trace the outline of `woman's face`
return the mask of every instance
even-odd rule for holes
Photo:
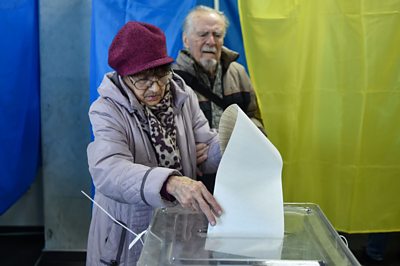
[[[169,87],[170,79],[172,78],[172,74],[169,70],[168,72],[150,74],[152,75],[141,74],[130,76],[126,76],[123,78],[125,83],[128,84],[131,89],[134,93],[138,100],[148,106],[153,106],[158,104],[162,100],[165,95],[166,91]]]

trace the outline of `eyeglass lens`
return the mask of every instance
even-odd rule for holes
[[[168,73],[161,77],[158,77],[155,79],[141,78],[143,79],[134,80],[133,78],[129,77],[131,82],[132,82],[135,87],[140,90],[145,90],[151,87],[155,81],[161,87],[166,86],[169,81],[171,72],[168,72]]]

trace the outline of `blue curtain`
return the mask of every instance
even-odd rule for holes
[[[241,55],[237,61],[241,64],[247,69],[246,57],[244,48],[241,28],[240,19],[238,9],[238,2],[230,0],[220,0],[219,2],[220,6],[220,10],[226,15],[228,19],[230,24],[224,41],[224,45],[233,50],[239,53]]]
[[[108,48],[113,38],[119,29],[128,21],[133,20],[145,22],[153,24],[161,28],[166,33],[168,54],[172,57],[176,58],[180,49],[183,48],[181,30],[183,21],[188,12],[196,5],[204,5],[213,7],[215,1],[211,0],[160,0],[156,1],[138,0],[101,0],[93,0],[92,5],[92,22],[91,45],[90,87],[90,102],[93,102],[98,96],[97,89],[105,73],[112,70],[107,64]],[[230,21],[230,25],[225,40],[225,45],[231,49],[237,51],[240,55],[238,62],[247,67],[239,18],[237,1],[227,0],[220,0],[220,10],[223,11]]]
[[[38,35],[38,1],[26,0],[18,1],[0,1],[0,86],[1,90],[0,103],[0,140],[1,144],[0,155],[0,214],[2,214],[27,191],[36,176],[40,155],[40,115],[39,92],[39,58]]]
[[[196,0],[188,0],[184,1],[178,0],[160,0],[156,1],[140,0],[128,1],[130,0],[101,0],[103,1],[93,0],[92,5],[91,61],[90,72],[90,102],[94,101],[98,96],[97,89],[105,73],[112,70],[107,64],[108,52],[108,48],[113,38],[119,29],[129,20],[145,22],[156,25],[162,29],[166,36],[168,54],[175,59],[179,51],[182,47],[181,30],[183,21],[189,10],[195,6]]]

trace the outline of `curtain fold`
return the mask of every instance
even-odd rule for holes
[[[39,69],[38,24],[38,5],[37,1],[20,0],[22,1],[1,1],[0,6],[0,32],[1,36],[0,47],[0,86],[2,94],[0,98],[0,140],[1,144],[0,155],[0,216],[26,192],[34,180],[36,176],[40,159],[40,136]]]
[[[224,45],[233,50],[239,53],[239,57],[237,62],[243,65],[247,70],[247,65],[242,35],[238,7],[238,2],[230,0],[219,0],[220,11],[223,12],[229,21],[229,25],[226,36],[224,40]]]
[[[379,1],[353,0],[300,1],[296,0],[239,0],[239,9],[245,49],[249,71],[258,96],[264,123],[270,138],[280,151],[284,160],[283,175],[284,200],[288,202],[313,202],[318,203],[337,230],[352,233],[400,231],[400,125],[397,121],[400,115],[400,0]]]

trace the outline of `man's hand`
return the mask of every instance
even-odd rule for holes
[[[168,193],[174,196],[182,206],[182,207],[187,208],[194,210],[203,212],[206,216],[211,225],[216,225],[216,220],[215,216],[219,217],[222,213],[222,209],[210,192],[207,189],[202,182],[193,180],[185,176],[170,176],[167,182],[166,188]]]
[[[196,156],[197,160],[196,161],[197,165],[199,165],[205,161],[206,161],[208,157],[208,153],[209,145],[208,145],[204,143],[200,143],[196,144]],[[198,176],[202,176],[203,174],[199,169],[198,167],[197,170],[197,174]]]

